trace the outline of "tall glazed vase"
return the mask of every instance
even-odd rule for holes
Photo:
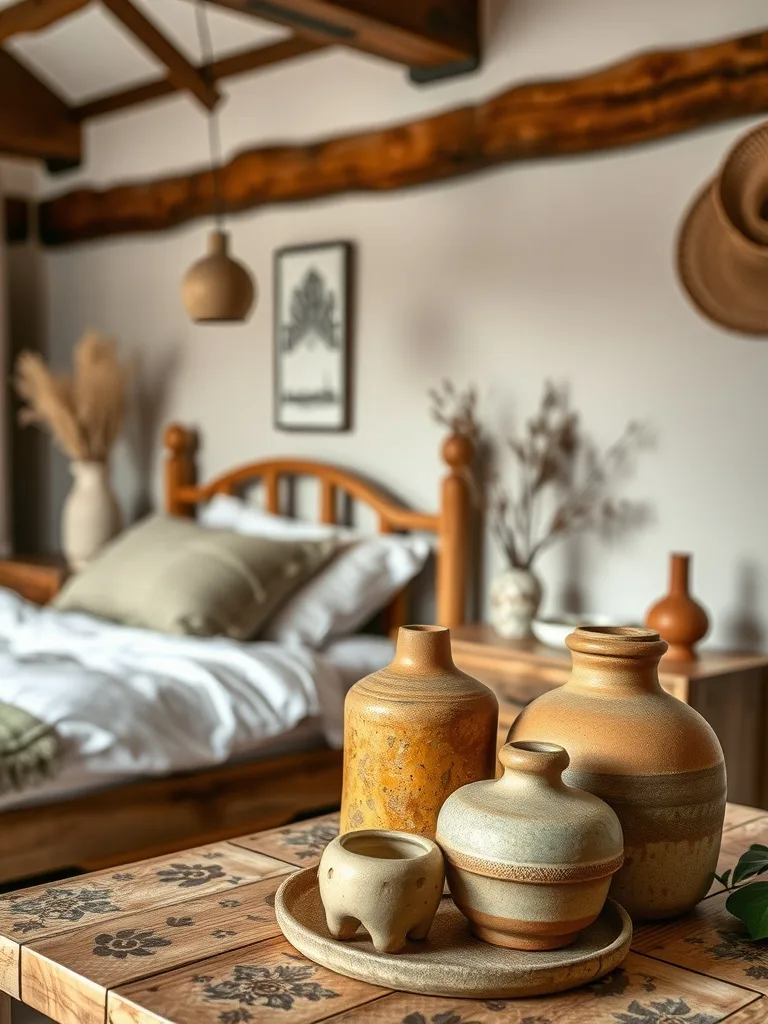
[[[707,611],[690,595],[690,554],[673,553],[670,557],[670,574],[669,593],[648,610],[644,624],[649,628],[656,630],[669,645],[666,656],[667,660],[691,660],[697,658],[694,645],[706,635],[709,625]]]
[[[498,707],[495,695],[485,685],[457,670],[452,659],[449,629],[437,626],[406,626],[399,629],[394,662],[357,682],[348,693],[345,704],[344,767],[340,832],[364,829],[394,829],[434,838],[438,814],[445,799],[458,788],[470,782],[492,778],[495,772]]]
[[[721,747],[711,727],[695,710],[663,691],[658,680],[658,663],[667,646],[656,631],[625,627],[584,627],[576,630],[565,640],[573,655],[573,673],[566,684],[537,698],[522,711],[510,730],[510,738],[519,741],[544,740],[562,745],[570,755],[570,768],[562,775],[567,784],[589,791],[609,804],[620,819],[625,841],[625,863],[613,879],[610,894],[637,920],[666,918],[687,912],[706,895],[713,878],[719,852],[726,797],[725,767]]]
[[[73,482],[63,507],[61,528],[63,552],[71,568],[79,572],[121,528],[122,517],[110,485],[107,465],[101,462],[85,461],[76,461],[71,464]]]

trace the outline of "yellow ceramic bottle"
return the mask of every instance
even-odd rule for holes
[[[447,796],[466,783],[494,777],[499,704],[491,690],[455,667],[451,653],[449,629],[437,626],[406,626],[399,629],[395,658],[389,666],[360,680],[348,693],[345,704],[344,775],[341,811],[341,833],[362,829],[391,829],[434,837],[438,813]]]

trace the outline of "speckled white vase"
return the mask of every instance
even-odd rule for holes
[[[515,949],[548,950],[567,946],[598,917],[606,900],[611,878],[623,863],[623,837],[618,817],[607,804],[587,792],[567,786],[560,777],[570,762],[566,751],[553,743],[507,743],[498,755],[505,770],[500,780],[469,783],[447,798],[438,816],[437,841],[444,853],[449,886],[456,905],[469,920],[474,935],[490,943]]]
[[[361,925],[368,931],[375,949],[380,952],[397,953],[405,947],[407,939],[426,940],[440,902],[444,883],[444,865],[442,852],[431,839],[403,832],[383,830],[361,830],[340,835],[325,848],[318,870],[318,881],[328,929],[335,939],[351,939]]]
[[[536,616],[543,594],[541,582],[531,570],[518,568],[510,568],[494,577],[490,589],[490,618],[492,626],[501,637],[508,639],[525,639],[531,635],[531,623]]]
[[[122,522],[121,514],[109,483],[108,468],[103,462],[75,461],[70,466],[74,480],[63,506],[61,530],[62,538],[62,550],[71,568],[76,571],[82,570],[111,538],[119,532]]]

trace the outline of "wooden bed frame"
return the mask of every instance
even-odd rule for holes
[[[91,870],[249,832],[267,829],[339,806],[342,753],[322,746],[309,751],[124,785],[44,805],[0,813],[0,883],[80,868]],[[411,510],[356,473],[318,462],[281,458],[244,465],[201,485],[197,484],[197,434],[179,425],[171,425],[165,431],[165,484],[167,513],[193,517],[198,505],[218,493],[233,494],[245,486],[261,480],[268,512],[280,512],[284,478],[313,477],[319,482],[319,520],[324,523],[337,523],[341,496],[369,507],[377,514],[380,533],[423,531],[436,533],[436,621],[452,627],[463,623],[468,593],[471,522],[471,507],[468,468],[474,452],[468,439],[455,434],[445,440],[441,454],[449,470],[442,481],[439,512],[432,514]],[[406,621],[407,603],[405,591],[394,600],[387,613],[387,625],[392,629]]]

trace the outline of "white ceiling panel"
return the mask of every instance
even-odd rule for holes
[[[138,83],[163,73],[164,67],[124,29],[98,5],[91,5],[85,9],[58,22],[43,31],[15,36],[5,44],[37,75],[51,84],[69,102],[78,103],[93,96]]]
[[[122,89],[165,74],[166,68],[97,2],[79,12],[63,19],[42,31],[12,37],[5,45],[39,77],[51,85],[65,100],[75,105],[98,96]],[[205,4],[215,56],[220,57],[239,50],[274,42],[290,34],[285,28]],[[152,20],[169,40],[194,63],[200,63],[200,49],[198,41],[193,0],[132,0]],[[0,7],[9,6],[18,0],[0,0]]]

